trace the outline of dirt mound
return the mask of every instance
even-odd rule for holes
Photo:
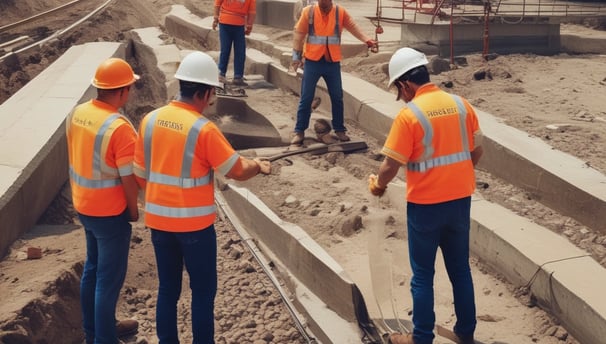
[[[80,329],[81,317],[79,291],[80,278],[82,271],[82,263],[75,263],[70,270],[61,272],[55,280],[49,282],[40,292],[39,296],[31,300],[22,308],[17,311],[15,316],[0,323],[0,343],[6,343],[32,344],[37,343],[75,343],[83,341],[83,335]]]

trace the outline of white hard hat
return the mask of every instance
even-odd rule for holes
[[[417,67],[428,64],[428,61],[423,53],[408,47],[404,47],[396,51],[391,58],[389,64],[388,68],[389,74],[389,78],[388,87],[391,86],[394,81],[407,72]]]
[[[216,62],[207,54],[199,51],[195,51],[187,55],[181,62],[175,74],[175,78],[179,80],[210,85],[212,86],[223,87],[219,81],[219,71]]]

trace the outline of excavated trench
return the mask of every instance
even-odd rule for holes
[[[351,183],[363,179],[370,169],[378,164],[376,155],[373,150],[377,148],[374,141],[368,153],[349,157],[339,153],[319,157],[303,156],[287,163],[276,163],[276,173],[279,177],[271,180],[271,188],[268,179],[255,180],[248,186],[259,192],[259,197],[281,216],[295,222],[304,215],[310,215],[320,228],[329,230],[331,235],[313,234],[328,250],[348,241],[364,241],[369,237],[362,235],[370,225],[367,217],[368,208],[358,207],[356,202],[349,199],[364,199],[357,194],[345,199],[336,196],[350,192],[350,184],[340,185],[344,181]],[[40,295],[15,312],[14,319],[0,322],[0,339],[6,343],[78,343],[81,339],[78,292],[79,288],[78,282],[82,267],[81,262],[75,262],[68,269],[55,275],[41,290]],[[290,127],[283,123],[275,125],[274,116],[292,116],[291,109],[284,109],[284,103],[297,99],[288,91],[278,89],[260,78],[252,81],[249,96],[264,97],[265,101],[251,109],[244,99],[219,98],[206,115],[216,122],[235,148],[257,154],[264,147],[275,147],[279,150],[287,149],[284,134]],[[126,108],[126,113],[131,115],[136,126],[143,115],[154,108],[165,104],[169,93],[165,76],[157,68],[150,56],[139,52],[131,60],[137,72],[143,75],[147,81],[145,85],[137,85],[137,91]],[[74,221],[73,212],[69,206],[68,190],[64,188],[40,222],[47,225],[63,225]],[[284,190],[290,189],[293,194],[298,190],[288,177],[300,177],[292,169],[307,169],[312,177],[298,181],[310,185],[319,184],[318,180],[330,179],[330,183],[311,191],[322,196],[316,198],[304,196],[293,201]],[[125,286],[125,304],[135,304],[124,313],[137,312],[140,304],[154,306],[148,300],[153,299],[153,293],[141,294],[141,289],[153,287],[132,284]],[[547,324],[534,339],[551,336],[564,338],[566,343],[575,343],[574,339],[557,326],[557,322],[543,314],[543,321]],[[257,336],[266,342],[285,343],[298,343],[302,337],[291,332],[281,337],[269,326],[267,331]],[[386,240],[403,238],[401,218],[386,214]],[[226,247],[226,254],[231,257],[247,255],[240,251],[242,240],[230,235],[229,240],[219,245]],[[133,239],[133,250],[138,250],[137,245],[145,241],[145,229],[139,225]],[[337,257],[340,263],[348,267],[361,264],[361,258]],[[405,288],[406,276],[396,275],[397,291]],[[140,332],[149,338],[153,336],[153,327],[145,323]],[[352,126],[352,132],[361,138],[371,138],[363,132]],[[485,273],[488,269],[474,260],[474,267]],[[268,291],[264,298],[275,300],[275,292]],[[506,288],[490,288],[489,293],[497,291],[507,293]],[[388,203],[376,206],[384,210],[395,205]],[[135,313],[152,323],[153,316]],[[0,277],[10,278],[10,271],[3,270]],[[46,233],[43,226],[30,235]],[[145,272],[138,273],[153,276],[153,268]],[[322,221],[331,222],[326,228],[319,225]],[[296,327],[290,321],[285,327],[292,329]],[[219,317],[224,316],[223,309],[219,306]],[[279,102],[271,101],[285,97],[289,99]],[[354,274],[353,278],[357,283],[360,276]],[[332,198],[339,199],[333,203],[327,201]],[[327,218],[317,215],[327,212]],[[485,314],[485,319],[491,318],[491,314]],[[277,312],[288,313],[283,308]],[[243,314],[239,314],[241,319],[247,319]],[[220,220],[220,226],[226,225]],[[401,260],[397,265],[404,265]],[[45,252],[51,255],[55,252]]]

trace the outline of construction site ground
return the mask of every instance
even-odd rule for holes
[[[432,76],[434,82],[468,98],[474,106],[500,117],[506,123],[543,139],[555,148],[581,158],[590,167],[606,172],[606,113],[603,106],[603,95],[606,89],[606,66],[603,55],[576,55],[538,56],[527,54],[502,56],[486,62],[480,55],[467,56],[468,65]],[[376,171],[381,158],[378,152],[382,145],[349,123],[352,138],[364,140],[370,145],[367,152],[347,155],[332,153],[321,156],[299,156],[275,162],[271,177],[257,177],[243,185],[257,192],[260,198],[283,219],[301,226],[341,264],[348,267],[360,266],[358,273],[364,276],[368,263],[357,252],[364,247],[371,232],[370,215],[389,220],[384,229],[385,248],[399,264],[394,265],[394,290],[403,298],[409,286],[405,246],[405,221],[403,217],[367,194],[365,181],[367,175]],[[79,318],[77,281],[85,254],[84,234],[70,207],[69,191],[66,187],[40,220],[40,224],[17,241],[0,265],[0,295],[4,295],[0,304],[0,337],[7,343],[17,342],[20,334],[31,333],[32,327],[45,328],[56,338],[79,338]],[[216,304],[216,337],[218,343],[296,343],[303,342],[283,303],[229,223],[221,217],[217,223],[219,246],[219,291]],[[525,291],[512,286],[476,259],[472,258],[478,305],[478,338],[487,343],[577,343],[557,321],[537,307]],[[124,0],[112,5],[91,22],[26,58],[21,58],[12,65],[2,64],[0,100],[4,101],[62,54],[70,45],[93,41],[120,41],[129,29],[162,25],[162,17],[174,3],[181,3],[200,16],[211,15],[212,1]],[[544,206],[530,194],[478,170],[478,179],[489,186],[480,191],[482,196],[562,235],[606,266],[606,236]],[[128,339],[129,343],[155,343],[154,304],[157,282],[153,253],[148,232],[140,221],[134,225],[128,276],[119,305],[118,317],[139,319],[141,326],[138,336]],[[374,55],[361,54],[343,62],[343,70],[382,87],[387,83],[386,66],[390,52]],[[251,91],[246,101],[255,107],[289,114],[294,122],[298,97],[290,91],[274,90],[262,93]],[[28,13],[49,9],[64,2],[50,1],[22,1],[3,9],[2,25],[24,17]],[[139,116],[162,103],[142,81],[127,110]],[[179,313],[183,343],[191,340],[188,287],[186,283]],[[451,298],[437,297],[437,320],[446,325],[452,325]],[[290,47],[290,34],[286,31],[255,25],[256,30],[276,39],[277,43]],[[346,0],[338,2],[361,13],[365,9],[374,15],[373,6],[361,1]],[[43,248],[42,260],[26,260],[25,249],[32,246]],[[587,32],[599,36],[605,33],[576,25],[563,25],[563,30]],[[447,277],[437,275],[436,286],[443,292],[449,288]],[[370,34],[375,28],[360,16],[359,24]],[[473,74],[481,69],[487,72],[487,78],[475,81]],[[329,113],[322,107],[313,116],[329,117]],[[30,343],[44,338],[29,338]],[[369,208],[378,213],[369,215]],[[401,309],[402,316],[410,309]]]

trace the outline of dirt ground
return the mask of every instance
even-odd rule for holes
[[[606,88],[606,64],[603,56],[562,54],[552,57],[516,54],[485,61],[478,55],[467,56],[467,65],[432,76],[433,82],[469,99],[475,107],[500,117],[508,124],[545,140],[555,148],[576,156],[601,172],[606,172],[606,112],[602,98]],[[380,165],[380,144],[349,124],[353,138],[365,140],[369,145],[368,152],[345,155],[333,152],[322,156],[299,156],[275,162],[271,177],[257,177],[244,185],[258,192],[262,200],[283,219],[301,226],[363,284],[362,276],[368,271],[352,268],[369,264],[353,253],[365,249],[371,235],[379,235],[385,242],[384,249],[394,263],[394,288],[400,296],[407,293],[404,214],[398,209],[402,206],[372,199],[365,190],[365,177]],[[45,328],[58,337],[48,342],[64,343],[66,338],[78,338],[79,311],[76,290],[84,252],[82,230],[69,207],[69,192],[65,189],[41,220],[41,225],[16,242],[9,254],[0,264],[0,343],[28,343],[43,339],[34,337]],[[227,221],[219,220],[217,226],[219,245],[219,293],[216,304],[217,343],[297,343],[303,341],[271,283],[259,273],[261,269]],[[112,5],[84,27],[28,56],[0,65],[0,102],[5,100],[57,58],[71,45],[90,41],[123,40],[125,31],[139,27],[156,26],[173,3],[183,4],[199,15],[208,15],[212,9],[212,1],[122,0],[120,6]],[[514,288],[473,258],[479,318],[478,338],[489,343],[578,343],[555,320],[535,306],[524,291]],[[128,343],[155,343],[154,304],[157,282],[154,259],[148,232],[139,221],[134,227],[128,273],[117,316],[138,319],[141,324],[140,333]],[[477,177],[490,185],[481,195],[569,238],[606,267],[606,237],[540,204],[526,193],[479,170]],[[386,83],[385,65],[389,58],[388,54],[354,57],[343,62],[343,69],[382,88]],[[62,4],[61,0],[2,1],[0,26],[23,17]],[[272,90],[262,94],[251,91],[248,101],[253,105],[277,103],[284,113],[294,119],[298,97],[282,90]],[[445,276],[437,276],[436,285],[441,289],[436,299],[438,319],[447,326],[453,319]],[[180,309],[182,341],[191,341],[187,288],[185,284]],[[162,104],[155,99],[146,99],[145,90],[137,89],[137,108],[126,109],[137,113]],[[26,260],[24,250],[31,245],[43,248],[43,260]],[[358,0],[338,1],[347,7],[369,6]],[[487,78],[475,81],[473,74],[480,70],[486,71]],[[379,234],[373,224],[377,219],[385,225]],[[51,324],[48,313],[65,321]],[[562,29],[586,30],[576,24]],[[329,116],[321,108],[314,116]],[[284,33],[268,28],[271,33],[284,37]],[[372,24],[360,23],[369,32]],[[547,128],[551,124],[557,125],[557,129]]]

